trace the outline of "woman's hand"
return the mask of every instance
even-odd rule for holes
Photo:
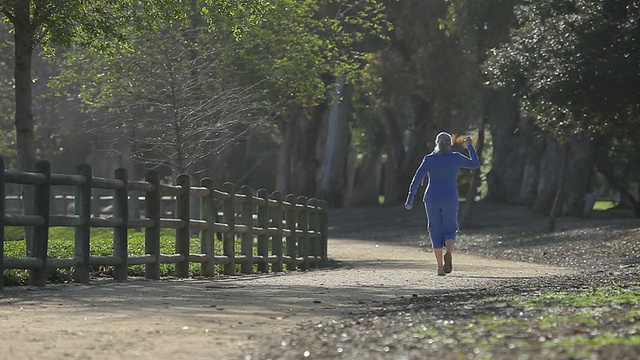
[[[472,140],[470,136],[466,136],[464,140],[464,142],[465,146],[469,146],[472,145]]]
[[[405,209],[407,210],[411,210],[412,208],[412,204],[408,202],[407,201],[404,205]]]

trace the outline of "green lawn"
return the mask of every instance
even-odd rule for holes
[[[73,257],[74,251],[74,229],[70,227],[52,227],[49,231],[49,245],[48,256],[52,258],[64,258]],[[90,256],[108,256],[113,255],[113,230],[109,228],[92,228],[91,233],[91,239]],[[26,258],[26,244],[22,227],[5,227],[5,238],[11,241],[4,241],[4,257]],[[137,232],[132,230],[128,232],[129,237],[128,242],[129,254],[133,256],[145,254],[145,236],[143,231]],[[169,229],[162,229],[160,242],[162,254],[175,254],[175,230]],[[28,270],[4,269],[5,285],[25,284],[28,279]],[[48,281],[54,283],[70,282],[72,278],[72,269],[50,269],[48,276]],[[175,268],[175,264],[160,264],[161,276],[167,276],[172,275]],[[129,266],[129,276],[144,276],[144,265]],[[190,243],[190,253],[200,253],[200,237],[193,237]],[[200,263],[190,263],[190,275],[196,275],[200,274]],[[215,240],[215,254],[222,254],[222,242]],[[94,273],[109,272],[110,268],[102,267],[93,268]],[[216,270],[221,273],[222,269],[220,265]],[[236,246],[239,253],[239,239]]]
[[[594,210],[597,210],[604,211],[614,207],[617,204],[612,201],[596,201],[595,205],[594,206]]]

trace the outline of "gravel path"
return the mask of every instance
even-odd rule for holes
[[[244,359],[252,349],[269,349],[274,335],[279,343],[282,334],[322,323],[329,319],[339,321],[391,302],[435,291],[448,291],[482,287],[506,278],[525,278],[565,273],[566,269],[507,261],[498,261],[462,254],[455,259],[456,273],[446,277],[437,277],[430,255],[418,247],[371,241],[331,238],[330,243],[330,257],[341,260],[337,268],[276,274],[248,275],[207,279],[166,279],[162,281],[133,280],[125,283],[97,279],[90,285],[71,284],[49,285],[44,288],[8,287],[0,297],[0,337],[13,341],[0,341],[0,352],[10,360],[33,359],[212,359]],[[300,358],[297,353],[289,358]]]
[[[559,333],[575,331],[576,324],[558,326],[550,331],[546,322],[537,321],[558,312],[571,315],[580,311],[567,306],[538,309],[503,297],[528,297],[548,290],[623,287],[639,292],[637,258],[639,221],[635,219],[559,220],[560,232],[551,236],[540,231],[545,219],[520,208],[478,205],[476,222],[479,226],[461,231],[459,251],[454,258],[454,273],[444,277],[435,276],[435,263],[424,232],[424,216],[418,208],[410,212],[397,208],[348,209],[331,211],[329,254],[336,267],[314,271],[201,279],[151,281],[135,280],[124,283],[96,279],[91,285],[53,285],[43,289],[26,287],[8,288],[0,296],[0,337],[12,341],[0,341],[0,351],[6,359],[248,359],[420,359],[436,357],[443,359],[543,359],[554,358],[615,359],[638,359],[638,346],[626,345],[588,353],[583,357],[564,354],[556,348],[544,347]],[[634,340],[637,334],[638,305],[619,304],[595,308],[599,315],[587,325]],[[497,325],[508,327],[496,334],[495,323],[485,324],[485,317],[500,319]],[[523,341],[537,346],[522,347]],[[516,326],[524,322],[526,330]]]
[[[634,360],[640,358],[640,333],[638,305],[640,290],[640,272],[636,266],[613,271],[519,280],[506,280],[476,288],[423,292],[411,297],[399,297],[341,319],[307,324],[287,331],[258,344],[243,359],[425,359],[494,359],[501,360],[524,359],[597,359]],[[526,299],[548,291],[584,293],[599,287],[625,288],[635,293],[635,302],[618,304],[596,303],[577,308],[570,303],[556,303],[554,299],[538,307],[527,306]],[[608,340],[609,345],[598,345],[600,339]],[[564,339],[574,339],[568,347]],[[611,341],[611,337],[618,338],[619,342]]]
[[[457,263],[453,276],[447,276],[446,283],[453,287],[421,289],[411,295],[399,291],[396,296],[340,319],[302,325],[259,344],[245,355],[244,359],[427,359],[636,359],[640,358],[640,313],[637,309],[640,305],[640,221],[635,218],[612,218],[603,213],[592,219],[559,219],[557,233],[544,233],[546,219],[524,208],[479,203],[476,210],[475,226],[460,232],[459,251],[465,254],[477,254],[500,263],[505,260],[526,261],[518,264],[518,269],[548,269],[547,274],[532,274],[528,277],[497,276],[491,280],[485,271],[512,274],[512,269],[502,272],[492,268],[468,268]],[[362,209],[359,221],[350,221],[339,211],[334,212],[334,233],[341,237],[379,241],[429,250],[426,235],[414,230],[424,226],[424,215],[397,209]],[[533,307],[528,301],[538,301],[540,296],[550,293],[576,295],[565,303],[559,298]],[[624,289],[631,299],[627,302],[608,303],[604,295]],[[434,266],[429,252],[425,262],[427,280]],[[576,301],[586,297],[590,301],[586,305],[574,306]],[[461,287],[455,286],[461,278],[470,281]],[[557,266],[563,266],[566,272],[558,271]],[[362,231],[364,221],[368,231]],[[597,345],[601,340],[608,345]]]

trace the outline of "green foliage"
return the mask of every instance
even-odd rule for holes
[[[364,62],[364,40],[374,37],[382,38],[388,26],[383,19],[383,8],[378,2],[370,0],[353,4],[348,1],[302,1],[280,0],[267,3],[255,0],[238,2],[198,1],[195,9],[185,5],[181,10],[187,15],[179,20],[159,20],[157,30],[139,32],[128,38],[128,44],[105,56],[101,53],[74,50],[66,53],[65,72],[52,83],[58,88],[80,89],[69,93],[69,97],[79,97],[92,118],[91,127],[134,144],[132,151],[135,159],[142,162],[169,165],[181,172],[188,171],[190,165],[213,153],[230,141],[231,135],[245,131],[257,122],[265,119],[265,113],[285,113],[291,107],[307,106],[324,100],[337,73],[353,79]],[[223,103],[216,112],[216,102]],[[242,99],[232,103],[229,99]]]
[[[639,122],[640,75],[636,69],[640,60],[640,24],[637,20],[640,16],[640,3],[636,0],[608,1],[600,0],[572,1],[539,0],[527,1],[516,9],[518,24],[512,34],[511,42],[495,50],[486,65],[495,85],[512,87],[521,96],[524,113],[537,116],[542,127],[560,134],[564,137],[580,132],[595,133],[615,127],[632,127]]]
[[[93,131],[111,134],[113,139],[131,144],[131,155],[134,160],[146,164],[168,165],[178,173],[191,172],[191,166],[206,157],[210,157],[265,116],[264,106],[257,101],[254,91],[249,87],[239,87],[236,72],[222,61],[224,55],[221,44],[216,38],[219,33],[202,32],[199,28],[203,20],[197,17],[188,21],[170,23],[166,21],[157,32],[144,31],[130,41],[130,47],[118,49],[115,56],[108,56],[90,51],[76,51],[65,53],[65,71],[52,84],[59,88],[67,87],[79,92],[79,96],[91,118],[89,125]]]
[[[459,37],[464,45],[465,51],[480,64],[485,60],[489,50],[502,44],[507,37],[515,21],[514,17],[513,8],[520,0],[448,0],[448,16],[443,21],[442,27],[446,29],[450,35]]]
[[[379,1],[369,0],[355,3],[343,0],[318,1],[312,0],[297,1],[289,0],[272,0],[270,8],[263,14],[263,21],[243,34],[242,41],[235,44],[229,60],[243,73],[248,75],[247,81],[257,84],[269,101],[284,104],[284,108],[290,104],[300,104],[311,105],[325,99],[328,87],[333,86],[333,76],[341,75],[349,79],[356,77],[359,70],[365,62],[365,39],[378,38],[385,38],[390,26],[384,18],[384,8]]]
[[[118,46],[126,45],[128,37],[133,33],[146,29],[157,29],[158,19],[176,20],[182,16],[178,2],[167,0],[133,1],[80,0],[76,1],[31,1],[29,19],[32,27],[30,43],[35,44],[40,44],[46,49],[53,50],[55,46],[71,47],[75,44],[85,47],[90,47],[100,52],[111,53],[116,50]],[[1,2],[0,10],[11,23],[18,21],[11,2]]]
[[[230,28],[236,39],[241,39],[242,35],[252,27],[258,24],[264,20],[263,16],[272,6],[268,0],[204,0],[204,4],[200,8],[200,14],[210,23],[210,30],[216,29],[222,19],[232,18],[236,20]]]
[[[368,154],[375,153],[380,151],[380,144],[384,143],[385,129],[381,127],[378,121],[379,111],[383,97],[383,82],[382,73],[384,70],[381,63],[382,60],[378,54],[372,54],[367,57],[367,64],[363,69],[360,77],[356,83],[353,96],[353,112],[351,125],[352,142],[358,152],[362,154]]]

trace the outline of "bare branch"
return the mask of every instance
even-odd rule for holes
[[[16,20],[16,19],[8,10],[3,8],[0,12],[1,13],[15,26]]]

